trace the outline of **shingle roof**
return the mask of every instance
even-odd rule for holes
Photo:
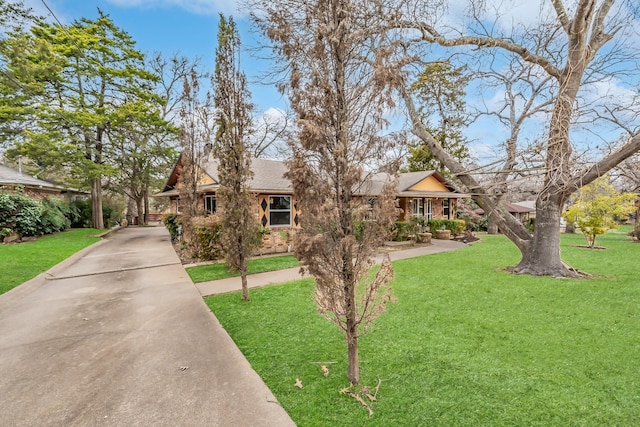
[[[60,187],[50,182],[39,179],[23,173],[15,169],[0,163],[0,185],[21,185],[33,187],[64,190],[64,187]]]
[[[254,191],[292,192],[291,182],[287,179],[283,176],[288,170],[284,162],[273,160],[255,158],[251,160],[251,169],[254,175],[252,179],[248,182],[248,187]],[[219,160],[210,158],[203,166],[204,170],[214,181],[218,182],[218,170]]]
[[[426,171],[405,173],[399,174],[397,194],[406,197],[468,197],[468,195],[457,192],[448,181],[435,171]],[[257,192],[292,193],[293,189],[290,180],[284,177],[289,170],[283,161],[254,158],[251,162],[251,166],[254,176],[248,183],[249,190]],[[385,184],[393,179],[390,174],[384,173],[371,173],[365,177],[364,181],[353,190],[355,194],[365,196],[374,196],[380,194]],[[202,164],[202,170],[216,183],[200,186],[197,192],[204,192],[217,189],[218,185],[218,169],[219,161],[210,155],[206,162]],[[448,191],[422,191],[410,190],[411,187],[431,176],[441,182]],[[156,194],[156,196],[175,196],[179,192],[174,188],[177,181],[174,171],[179,164],[179,160],[162,193]]]

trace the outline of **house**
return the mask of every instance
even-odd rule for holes
[[[255,158],[250,165],[255,176],[247,183],[250,191],[256,194],[256,212],[263,227],[275,231],[274,235],[290,236],[291,231],[300,227],[300,213],[291,182],[283,176],[288,170],[285,162]],[[460,193],[443,177],[435,171],[401,173],[398,182],[397,200],[400,210],[398,220],[405,221],[415,216],[427,219],[452,219],[456,217],[457,200],[470,195]],[[216,191],[219,186],[218,179],[218,160],[209,156],[200,169],[199,185],[197,189],[198,199],[203,212],[215,212],[217,208]],[[179,177],[181,169],[181,159],[179,159],[172,171],[161,193],[157,194],[153,197],[168,197],[170,201],[170,213],[180,213],[179,196]],[[387,174],[371,174],[354,192],[354,197],[362,197],[372,201],[381,193],[384,183],[389,180]],[[273,242],[275,246],[286,247],[288,237],[279,238],[274,240],[285,240]]]
[[[536,210],[535,205],[535,201],[526,201],[522,202],[513,203],[505,202],[502,203],[504,207],[508,212],[522,223],[526,222],[530,219],[535,218],[535,214]],[[480,208],[474,210],[475,213],[479,215],[484,215],[484,210]]]
[[[28,196],[36,199],[40,199],[53,196],[58,197],[69,194],[85,194],[79,191],[60,186],[50,182],[42,180],[24,173],[20,169],[16,169],[0,163],[0,190],[14,192],[19,191]]]
[[[441,175],[437,171],[406,172],[399,175],[397,197],[400,212],[398,220],[405,221],[417,216],[427,219],[452,219],[456,217],[457,200],[471,196],[459,192]],[[257,210],[261,224],[269,228],[299,228],[299,212],[291,183],[284,176],[288,169],[283,161],[258,159],[252,159],[253,178],[248,182],[249,189],[257,195]],[[216,201],[215,194],[218,187],[217,175],[218,161],[210,157],[202,166],[197,192],[203,213],[216,211]],[[171,173],[161,193],[156,194],[155,197],[168,197],[170,201],[170,212],[179,214],[179,178],[181,167],[179,159]],[[389,179],[387,174],[373,174],[353,192],[356,197],[375,198],[382,190],[383,185]]]

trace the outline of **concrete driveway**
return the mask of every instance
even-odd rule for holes
[[[168,232],[162,227],[124,229],[55,267],[47,273],[0,296],[0,426],[289,426],[294,424],[205,305],[200,294],[186,274],[170,244]]]

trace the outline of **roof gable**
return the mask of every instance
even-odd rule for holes
[[[181,153],[172,170],[163,188],[163,192],[170,191],[179,188],[179,178],[182,168],[183,153]],[[209,185],[217,185],[217,180],[212,177],[210,173],[205,168],[199,167],[201,172],[199,179],[198,186]]]
[[[433,174],[424,178],[418,182],[414,184],[405,190],[412,191],[422,191],[437,192],[441,191],[446,192],[451,190],[445,186],[443,182],[437,179]]]

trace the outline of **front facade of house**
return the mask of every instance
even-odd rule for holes
[[[272,232],[264,237],[263,246],[272,251],[288,250],[291,237],[300,226],[300,210],[290,182],[284,175],[287,171],[286,165],[280,161],[260,159],[253,159],[251,166],[254,176],[248,183],[249,190],[256,195],[255,213],[262,226]],[[458,192],[436,171],[426,171],[400,174],[396,199],[399,210],[398,221],[407,221],[412,217],[422,217],[426,219],[452,219],[456,217],[457,199],[470,197]],[[199,204],[202,208],[203,213],[213,213],[220,208],[216,199],[216,191],[219,186],[217,178],[218,161],[210,157],[201,167],[197,192]],[[162,191],[154,197],[168,197],[170,201],[170,213],[180,213],[179,192],[179,176],[181,167],[179,159]],[[372,204],[382,190],[383,185],[389,177],[383,174],[374,174],[358,189],[354,191],[356,197],[367,198]]]

